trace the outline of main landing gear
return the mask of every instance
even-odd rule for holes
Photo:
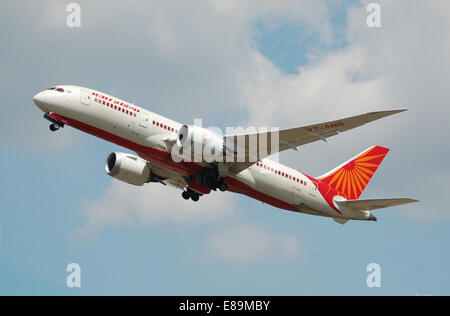
[[[190,189],[188,189],[182,193],[182,197],[186,200],[191,199],[195,202],[199,201],[200,196],[201,195],[196,192]]]
[[[220,191],[224,192],[228,190],[228,186],[227,183],[224,182],[223,179],[220,179],[217,186]]]
[[[223,192],[228,190],[228,186],[224,180],[225,178],[219,175],[218,167],[216,165],[215,167],[205,168],[192,179],[197,184],[215,191],[218,189]],[[198,201],[201,195],[189,188],[182,193],[182,197],[186,200],[191,199],[194,201]]]
[[[49,127],[49,129],[53,132],[57,131],[61,128],[59,127],[64,127],[64,123],[60,122],[51,116],[47,113],[45,115],[44,113],[44,118],[48,120],[52,123]]]
[[[194,180],[197,184],[210,188],[210,189],[215,191],[218,189],[223,192],[228,190],[228,186],[224,181],[224,177],[220,177],[217,166],[214,167],[210,168],[204,168],[200,173],[195,176]]]

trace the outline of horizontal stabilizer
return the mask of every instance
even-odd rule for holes
[[[358,200],[336,201],[334,202],[340,207],[354,210],[359,211],[366,211],[379,209],[394,206],[412,203],[418,202],[420,201],[408,198],[394,198],[392,199],[380,199]]]

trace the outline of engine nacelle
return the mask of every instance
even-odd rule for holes
[[[108,175],[126,183],[138,186],[141,186],[150,181],[151,177],[151,173],[150,168],[148,164],[145,160],[133,155],[117,152],[113,152],[107,157],[106,163],[105,170]]]
[[[183,148],[183,151],[187,150],[191,155],[190,159],[194,159],[194,161],[203,161],[212,162],[219,158],[223,159],[224,151],[225,150],[224,141],[222,136],[211,131],[197,126],[189,126],[185,125],[180,128],[177,138],[177,143],[178,147]],[[182,156],[186,159],[186,153]]]

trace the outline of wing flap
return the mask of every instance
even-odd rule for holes
[[[350,219],[337,218],[333,218],[334,221],[342,225],[346,224],[349,220]]]

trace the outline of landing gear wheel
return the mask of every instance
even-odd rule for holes
[[[221,182],[218,187],[220,191],[224,192],[228,190],[228,186],[225,182]]]
[[[55,131],[59,130],[59,128],[60,128],[58,124],[51,124],[49,127],[52,132],[56,132]]]
[[[188,191],[184,191],[182,194],[183,199],[188,200],[191,196],[189,192]]]
[[[199,196],[196,192],[195,194],[192,194],[191,199],[195,202],[199,201]]]
[[[200,194],[196,192],[191,189],[188,188],[187,190],[182,193],[182,198],[186,200],[191,199],[195,202],[199,201],[201,194]]]

